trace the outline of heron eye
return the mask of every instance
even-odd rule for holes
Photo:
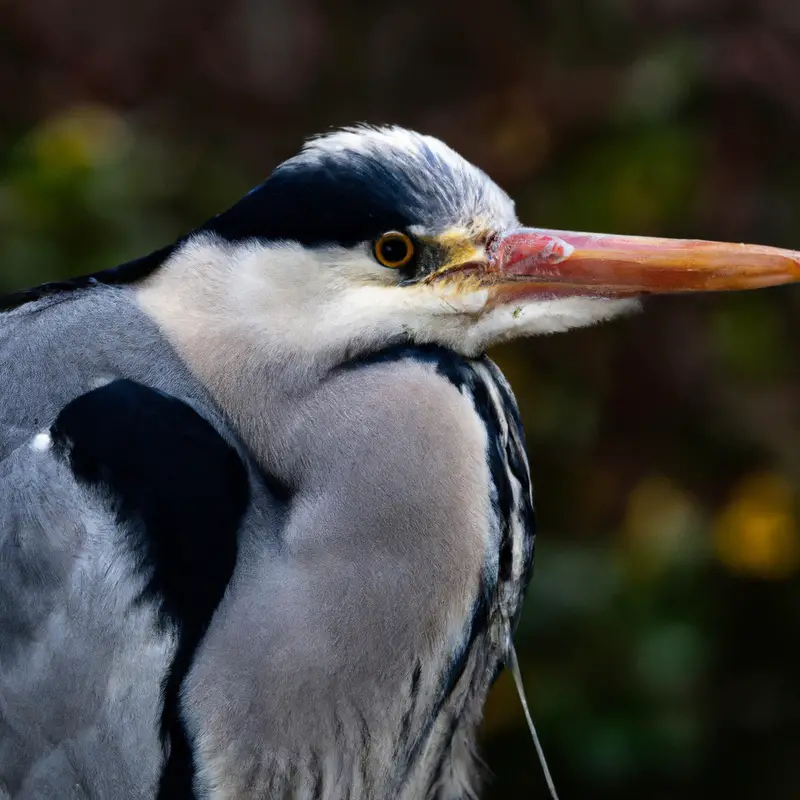
[[[374,254],[379,263],[388,268],[399,268],[409,264],[414,254],[414,245],[410,237],[400,232],[393,231],[382,235],[374,245]]]

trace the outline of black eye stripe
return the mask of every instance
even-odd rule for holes
[[[328,157],[320,163],[291,162],[280,167],[259,187],[247,195],[229,210],[208,221],[203,227],[231,241],[251,238],[294,241],[306,247],[338,245],[349,249],[364,242],[375,242],[385,231],[401,230],[414,222],[424,221],[430,214],[430,210],[412,196],[402,174],[386,174],[376,161]]]
[[[443,228],[473,212],[472,201],[465,209],[465,199],[474,198],[476,206],[480,206],[488,179],[454,154],[452,162],[438,156],[421,140],[407,150],[387,144],[382,148],[321,153],[314,157],[301,155],[280,165],[266,181],[229,209],[205,223],[201,229],[213,232],[231,241],[255,238],[268,241],[287,240],[309,247],[337,245],[349,248],[368,242],[375,242],[384,232],[407,230],[411,224],[429,228]]]

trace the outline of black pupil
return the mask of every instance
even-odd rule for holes
[[[404,261],[408,254],[408,245],[406,241],[398,238],[391,238],[381,242],[380,252],[381,256],[386,262],[393,263],[398,263]]]

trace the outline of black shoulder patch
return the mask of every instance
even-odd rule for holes
[[[98,285],[116,285],[132,283],[145,278],[161,266],[179,244],[174,244],[147,255],[122,264],[107,270],[63,281],[50,282],[5,296],[0,296],[0,312],[11,310],[46,297],[54,297],[61,294]]]
[[[203,417],[182,401],[129,380],[118,380],[75,399],[61,411],[51,430],[56,450],[66,458],[79,481],[107,489],[116,504],[116,513],[131,531],[131,542],[149,575],[145,596],[158,603],[163,620],[178,625],[179,643],[164,689],[162,735],[169,743],[169,757],[162,775],[160,797],[193,798],[191,751],[179,714],[179,689],[198,646],[231,578],[237,557],[237,532],[249,502],[248,473],[238,454]]]

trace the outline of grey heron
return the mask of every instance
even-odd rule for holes
[[[574,233],[520,227],[511,199],[483,173],[437,139],[398,128],[361,127],[314,138],[239,202],[166,248],[106,272],[21,292],[2,301],[0,335],[0,798],[472,798],[480,782],[473,742],[488,689],[507,660],[533,562],[534,510],[522,428],[511,389],[484,351],[504,340],[594,324],[635,308],[642,293],[753,288],[800,280],[798,254],[765,247]]]

